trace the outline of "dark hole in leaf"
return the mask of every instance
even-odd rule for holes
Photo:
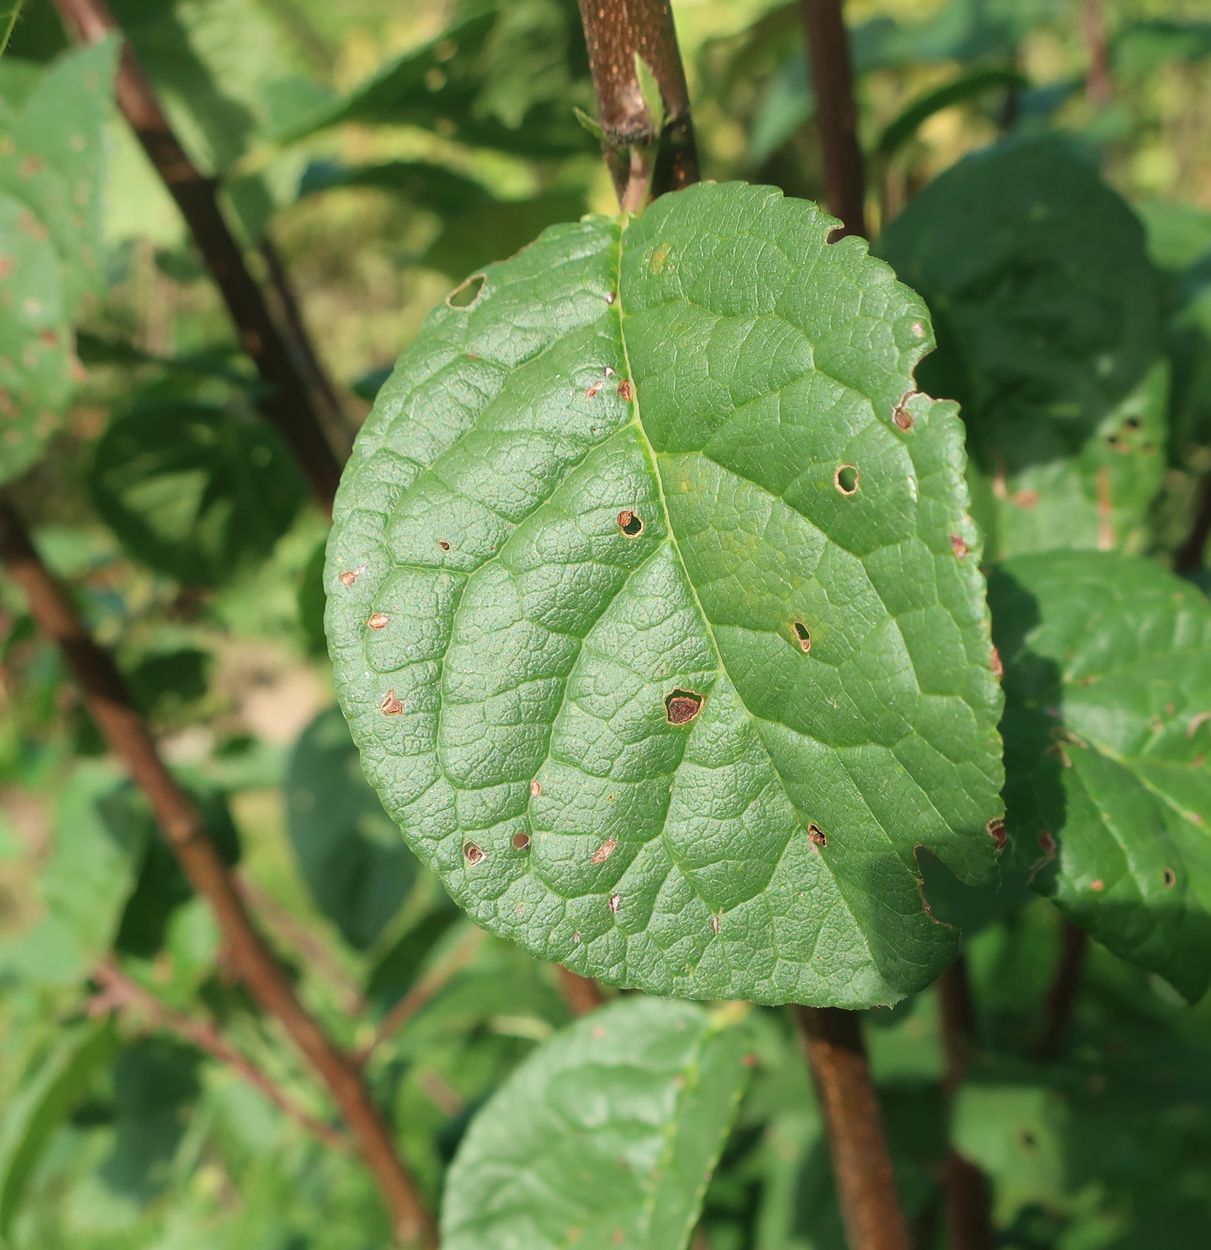
[[[1038,1141],[1034,1134],[1029,1130],[1022,1130],[1020,1134],[1020,1140],[1023,1150],[1029,1154],[1033,1154],[1037,1152],[1038,1148]]]
[[[520,851],[528,850],[530,845],[531,840],[529,835],[520,831],[512,837],[512,844],[514,848]]]
[[[1132,416],[1125,419],[1123,428],[1134,431],[1140,429],[1142,423],[1139,417]]]
[[[446,302],[449,307],[461,309],[471,307],[479,298],[486,283],[486,274],[480,273],[469,277],[447,296]]]
[[[1175,886],[1177,879],[1176,873],[1172,868],[1166,867],[1163,872],[1163,880],[1166,887],[1171,889]]]
[[[694,720],[700,712],[703,702],[703,696],[695,692],[682,689],[674,689],[665,699],[667,721],[672,725],[677,726],[686,724]]]
[[[838,467],[834,476],[835,485],[838,491],[845,495],[852,495],[857,492],[859,483],[859,473],[856,465],[844,464]]]
[[[841,224],[830,229],[825,236],[825,242],[830,245],[835,244],[847,236],[846,228]]]
[[[1004,850],[1007,842],[1007,834],[1004,820],[1000,818],[994,818],[987,823],[986,830],[989,836],[993,838],[998,852]]]
[[[644,522],[639,516],[630,510],[623,509],[617,516],[617,523],[622,533],[628,537],[638,536],[644,528]]]
[[[813,845],[820,847],[826,847],[828,844],[828,838],[826,833],[816,824],[813,822],[808,824],[808,836]]]
[[[802,621],[795,621],[792,628],[800,649],[805,653],[810,652],[812,643],[810,631]]]
[[[437,542],[438,547],[444,552],[448,552],[451,548],[451,544],[446,540],[440,538]]]

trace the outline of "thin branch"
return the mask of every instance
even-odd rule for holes
[[[1203,567],[1208,540],[1211,536],[1211,472],[1204,479],[1199,490],[1198,501],[1190,534],[1177,553],[1175,560],[1175,568],[1178,573],[1187,575],[1198,571]]]
[[[685,74],[669,0],[578,0],[602,129],[603,153],[621,203],[627,211],[636,211],[645,200],[698,182],[699,168]],[[637,57],[648,67],[660,91],[665,118],[654,118],[643,95],[636,66]]]
[[[825,1120],[834,1175],[849,1250],[909,1250],[909,1233],[897,1195],[892,1165],[857,1013],[840,1009],[796,1006],[793,1010],[798,1032],[809,1062]]]
[[[1104,6],[1103,0],[1083,0],[1081,19],[1082,31],[1089,60],[1086,82],[1086,94],[1089,104],[1100,110],[1109,104],[1113,94]]]
[[[23,593],[36,623],[59,646],[83,693],[91,715],[112,752],[124,762],[132,779],[147,798],[162,833],[198,895],[211,905],[237,973],[264,1012],[278,1021],[328,1089],[361,1154],[373,1174],[400,1238],[433,1248],[437,1235],[416,1184],[395,1150],[392,1133],[374,1106],[355,1062],[332,1042],[315,1018],[301,1005],[292,985],[255,926],[228,871],[217,854],[196,804],[168,769],[111,656],[94,641],[66,593],[40,559],[18,514],[0,497],[0,560]]]
[[[259,406],[264,416],[275,426],[294,453],[321,506],[330,513],[341,467],[326,437],[317,410],[316,399],[246,262],[219,204],[216,181],[197,170],[177,138],[128,42],[124,41],[115,86],[117,103],[181,212],[229,311],[242,348],[250,356],[267,388]],[[54,0],[68,31],[83,42],[94,43],[121,31],[104,0]]]
[[[1065,919],[1063,923],[1061,954],[1045,1002],[1043,1027],[1036,1049],[1037,1058],[1050,1058],[1057,1054],[1069,1029],[1077,998],[1083,969],[1088,949],[1088,938],[1086,932]]]
[[[844,234],[866,236],[865,197],[865,172],[862,152],[857,135],[857,113],[849,41],[842,10],[842,0],[802,0],[825,168],[826,197],[830,211],[842,221]]]
[[[469,964],[487,936],[486,931],[475,926],[468,929],[462,938],[417,981],[383,1018],[370,1042],[355,1055],[360,1066],[369,1061],[376,1049],[404,1027],[456,973]]]
[[[212,1021],[192,1017],[176,1010],[160,1000],[155,994],[128,976],[111,960],[106,960],[93,972],[94,979],[103,989],[91,1002],[92,1013],[134,1008],[148,1018],[154,1027],[176,1035],[230,1068],[255,1088],[271,1103],[328,1147],[348,1152],[352,1143],[345,1134],[313,1116],[292,1099],[272,1078],[222,1036]]]
[[[981,1170],[948,1144],[944,1183],[946,1215],[949,1234],[949,1250],[992,1250],[995,1240],[991,1212],[991,1191],[987,1178]],[[976,1043],[977,1023],[966,962],[961,954],[942,975],[938,984],[942,1010],[943,1036],[946,1063],[944,1086],[948,1110],[953,1120],[953,1109]]]
[[[557,970],[562,994],[572,1014],[577,1017],[587,1014],[603,1005],[606,999],[596,981],[582,976],[559,964]]]
[[[0,20],[3,24],[3,28],[0,32],[0,58],[6,52],[14,30],[20,18],[26,0],[14,0],[10,3],[8,13]]]

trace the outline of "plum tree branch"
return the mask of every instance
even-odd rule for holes
[[[0,496],[0,560],[25,597],[35,622],[60,648],[80,687],[97,728],[148,800],[159,827],[197,894],[209,903],[224,936],[234,968],[263,1012],[277,1020],[323,1082],[377,1183],[399,1239],[431,1249],[437,1245],[434,1226],[417,1187],[395,1149],[390,1130],[374,1106],[356,1063],[337,1047],[299,1000],[291,983],[255,925],[228,870],[219,858],[196,803],[170,772],[112,657],[93,639],[66,592],[40,558],[18,513]]]
[[[89,1006],[94,1013],[131,1009],[139,1011],[159,1030],[171,1033],[206,1053],[234,1071],[255,1088],[271,1103],[328,1147],[348,1152],[351,1144],[345,1134],[307,1112],[246,1055],[225,1039],[211,1021],[193,1017],[172,1008],[149,990],[125,974],[112,959],[104,960],[94,971],[93,978],[102,989]]]
[[[799,1036],[809,1062],[825,1122],[840,1208],[850,1250],[908,1250],[910,1243],[907,1225],[899,1202],[883,1122],[862,1036],[859,1014],[841,1009],[798,1006],[792,1008]]]
[[[115,88],[117,102],[151,162],[174,199],[223,298],[244,351],[249,355],[267,388],[258,405],[266,419],[276,427],[296,457],[320,505],[330,514],[341,466],[326,436],[320,414],[324,398],[304,360],[293,350],[250,271],[218,201],[217,184],[194,165],[176,135],[128,41],[123,40]],[[105,0],[54,0],[66,28],[83,43],[97,42],[121,32]]]
[[[829,210],[842,221],[845,234],[866,236],[865,195],[865,165],[857,134],[857,114],[849,40],[842,9],[842,0],[802,0],[809,55],[815,92],[817,115],[824,156],[826,196]]]
[[[621,207],[636,212],[647,199],[698,182],[699,170],[686,78],[669,0],[578,0],[598,107],[604,159],[613,179]],[[658,88],[664,117],[655,117],[644,92],[637,61],[646,66]]]

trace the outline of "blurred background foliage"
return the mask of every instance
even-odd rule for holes
[[[169,756],[204,803],[228,859],[307,998],[342,1044],[365,1051],[370,1082],[431,1198],[474,1108],[528,1052],[569,1018],[551,969],[474,930],[410,856],[364,782],[330,689],[323,652],[319,558],[326,527],[277,437],[252,415],[258,386],[174,206],[119,116],[105,110],[104,279],[77,317],[78,384],[68,423],[14,491],[99,638],[114,648]],[[311,1116],[331,1114],[288,1049],[231,982],[218,932],[155,835],[142,800],[112,767],[55,650],[39,637],[13,590],[0,582],[0,1243],[15,1247],[356,1249],[386,1244],[386,1222],[363,1168],[305,1132],[228,1065],[162,1027],[164,1010],[207,1020]],[[285,264],[325,366],[345,396],[349,435],[428,309],[466,273],[516,250],[548,224],[614,205],[597,148],[572,111],[593,106],[574,0],[343,0],[111,0],[195,162],[217,179],[254,265]],[[991,370],[1027,386],[1038,356],[1105,353],[1130,377],[1088,419],[1103,442],[1044,484],[1078,503],[1036,526],[1099,524],[1088,484],[1121,465],[1112,438],[1144,443],[1128,481],[1114,479],[1125,548],[1161,552],[1181,541],[1194,477],[1211,459],[1211,16],[1202,0],[1107,0],[1109,97],[1090,84],[1080,0],[850,0],[850,20],[872,217],[888,254],[931,299],[946,295],[946,254],[960,234],[996,246],[998,198],[1013,221],[1022,185],[1059,177],[1039,154],[988,175],[1014,179],[968,212],[940,174],[1005,134],[1061,137],[1088,153],[1088,195],[1107,199],[1098,282],[1063,312],[1071,326],[1114,300],[1141,311],[1134,343],[1044,342],[1061,286],[1031,291],[1018,321],[1012,284],[987,296],[1022,341],[1012,363],[988,357],[978,302],[938,329],[967,348],[938,361],[938,388],[981,414],[1009,396],[980,391]],[[977,933],[969,951],[987,1046],[957,1107],[962,1145],[992,1175],[1001,1245],[1074,1249],[1198,1244],[1211,1218],[1211,1007],[1185,1008],[1164,984],[1094,949],[1070,1044],[1053,1065],[1024,1065],[1059,948],[1057,915],[1040,899]],[[821,159],[797,0],[676,0],[706,178],[742,177],[820,199]],[[824,1250],[842,1241],[806,1070],[779,1015],[760,1013],[756,1077],[706,1205],[711,1250]],[[937,1187],[944,1151],[938,1007],[932,992],[872,1019],[872,1045],[906,1200],[924,1247],[941,1243]],[[1038,537],[1004,513],[1003,494],[1036,490],[1042,452],[1000,469],[995,431],[972,445],[980,517],[1006,549],[1028,549]],[[67,42],[50,3],[32,0],[0,65],[0,107],[14,111]],[[1040,235],[1040,257],[1082,245],[1084,192],[1073,192],[1074,219]],[[1072,437],[1072,410],[1060,377],[1055,429],[1038,439]],[[408,1026],[374,1045],[392,1007]]]

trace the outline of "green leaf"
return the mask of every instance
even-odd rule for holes
[[[939,350],[921,372],[924,385],[960,400],[965,414],[975,517],[985,530],[989,554],[1004,555],[1058,547],[1142,550],[1150,539],[1146,513],[1161,489],[1165,464],[1166,369],[1163,361],[1158,279],[1147,258],[1142,229],[1127,207],[1066,140],[1051,137],[1002,145],[969,157],[937,179],[888,227],[879,247],[903,278],[927,297],[938,329]]]
[[[747,1074],[744,1058],[747,1034],[730,1008],[712,1014],[688,1003],[633,999],[592,1013],[534,1052],[474,1119],[448,1172],[441,1215],[443,1250],[479,1250],[514,1244],[532,1250],[576,1245],[579,1250],[610,1250],[619,1244],[639,1250],[682,1250],[697,1220],[705,1188],[732,1123]]]
[[[977,533],[966,516],[961,431],[954,407],[913,392],[912,369],[931,337],[923,304],[855,239],[828,245],[833,218],[773,190],[731,183],[666,196],[633,222],[596,218],[550,230],[518,256],[469,280],[432,314],[381,393],[342,482],[327,558],[327,626],[339,696],[372,783],[414,850],[479,923],[577,971],[662,994],[862,1005],[895,1000],[927,983],[954,953],[956,934],[931,920],[919,891],[915,849],[927,846],[970,884],[992,879],[995,847],[985,828],[1000,812],[999,688],[992,674]]]
[[[28,1181],[51,1135],[63,1123],[94,1077],[107,1065],[118,1048],[117,1035],[110,1020],[105,1019],[65,1029],[48,1053],[42,1056],[7,1106],[0,1131],[0,1237],[7,1237],[21,1205]]]
[[[96,508],[129,553],[152,568],[189,586],[214,587],[225,583],[245,568],[265,561],[294,518],[307,493],[301,475],[276,432],[260,421],[184,399],[143,403],[113,422],[97,445],[88,482]]]
[[[1054,552],[1009,560],[994,572],[990,584],[996,640],[1004,665],[1008,827],[1019,861],[1034,868],[1036,889],[1052,896],[1066,915],[1123,958],[1163,976],[1192,1002],[1211,984],[1211,767],[1211,606],[1198,590],[1148,561],[1106,553]]]
[[[358,767],[357,753],[338,709],[332,708],[318,715],[302,733],[290,758],[285,783],[289,836],[301,874],[322,912],[336,924],[345,940],[361,950],[373,944],[402,904],[416,876],[416,860],[400,842],[392,824]]]
[[[59,424],[72,392],[71,322],[83,294],[97,291],[102,278],[100,191],[103,169],[102,141],[107,97],[118,51],[113,40],[66,55],[37,76],[22,74],[20,99],[0,106],[0,379],[0,485],[20,475],[40,457]]]

